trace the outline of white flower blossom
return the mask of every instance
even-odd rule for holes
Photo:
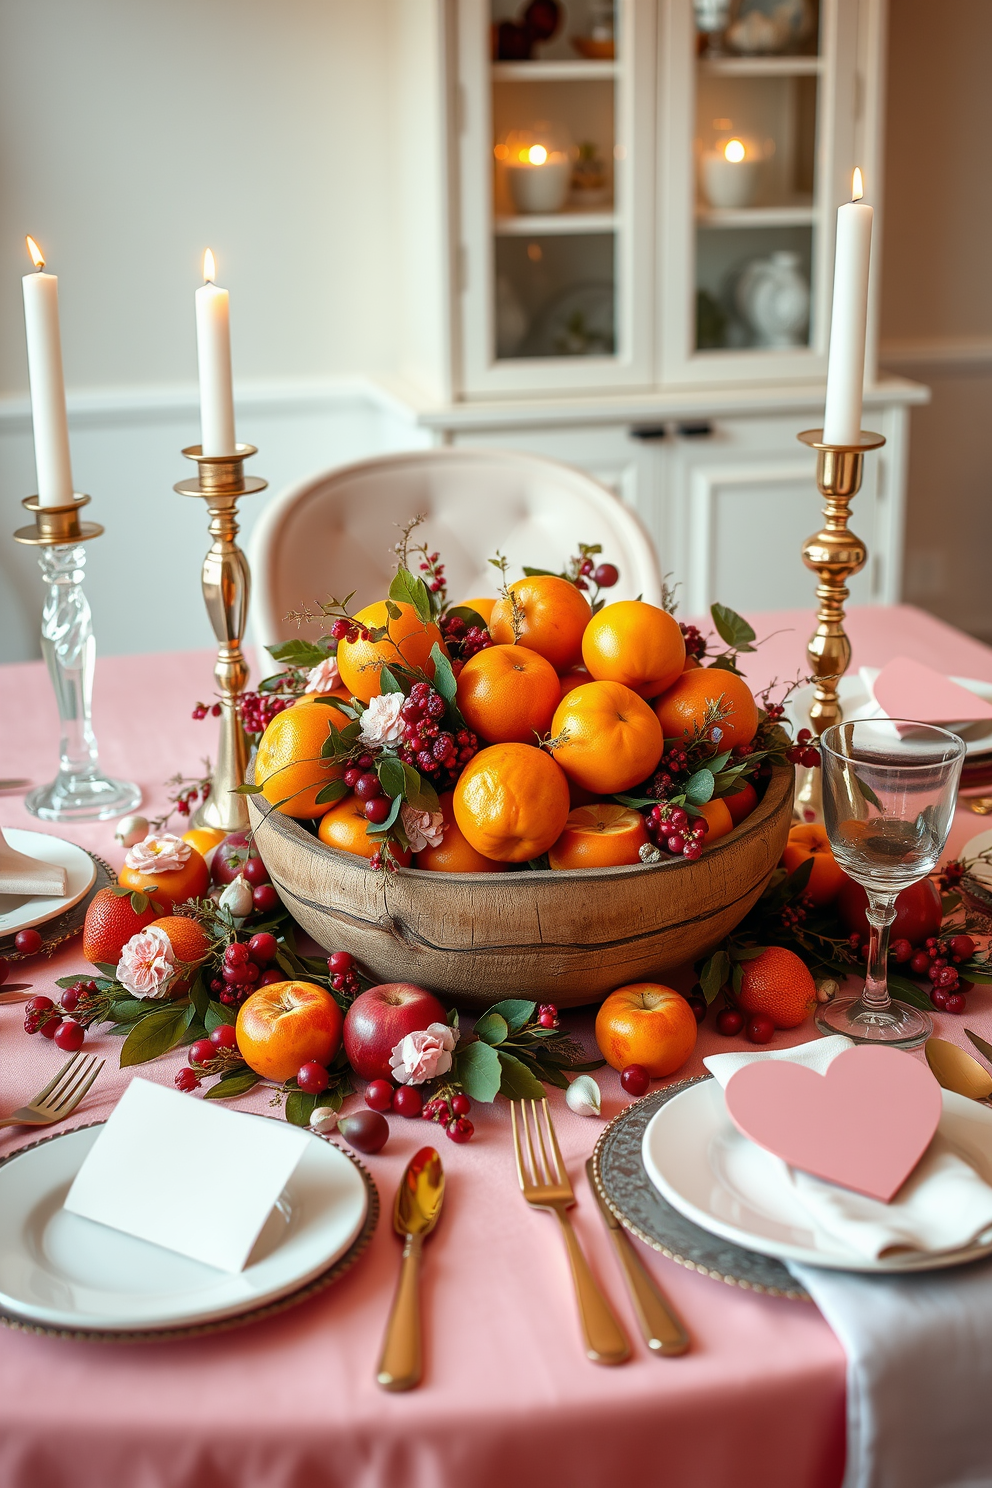
[[[400,692],[376,695],[371,699],[361,718],[360,737],[366,744],[375,745],[395,744],[402,740],[404,727],[401,711],[406,698]]]
[[[167,934],[159,927],[152,924],[136,934],[123,946],[116,972],[117,981],[135,998],[159,1000],[168,996],[169,987],[177,972],[174,953]]]
[[[419,811],[406,803],[401,809],[401,821],[411,849],[414,853],[422,851],[428,846],[436,847],[441,845],[444,834],[443,812],[439,811],[433,812]]]
[[[125,864],[131,870],[145,874],[153,874],[178,870],[186,864],[192,852],[190,844],[174,834],[165,833],[160,835],[152,834],[130,847],[125,857]]]
[[[419,1085],[449,1071],[452,1064],[452,1053],[456,1044],[456,1034],[447,1024],[431,1023],[426,1030],[417,1030],[405,1036],[393,1049],[390,1057],[391,1073],[398,1084]]]
[[[306,680],[306,693],[326,694],[330,693],[340,686],[340,675],[337,660],[333,657],[329,657],[310,670]]]

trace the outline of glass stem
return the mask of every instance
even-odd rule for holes
[[[876,1010],[886,1009],[890,1004],[887,982],[887,960],[890,930],[896,914],[896,894],[880,895],[868,890],[869,903],[866,912],[870,928],[870,934],[865,986],[862,998],[865,1005]]]
[[[55,692],[60,722],[60,776],[75,779],[92,776],[98,769],[98,750],[91,724],[92,689],[95,660],[95,645],[89,605],[81,587],[86,557],[85,548],[80,545],[43,547],[38,557],[42,573],[49,587],[43,613],[41,644]]]

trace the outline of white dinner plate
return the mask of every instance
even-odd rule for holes
[[[51,920],[80,901],[90,889],[96,877],[97,868],[93,858],[81,848],[70,842],[50,834],[4,827],[4,837],[11,848],[42,861],[64,867],[67,871],[67,894],[61,897],[0,894],[0,937],[6,937]]]
[[[976,859],[983,852],[988,852],[992,847],[992,830],[986,830],[969,840],[959,852],[956,857],[961,861]],[[992,892],[992,864],[977,861],[971,872],[973,877],[988,890]]]
[[[876,703],[860,674],[852,674],[841,678],[838,687],[838,695],[842,706],[844,722],[849,722],[886,716]],[[944,725],[963,739],[966,747],[966,758],[972,759],[992,752],[992,721],[987,720]],[[793,731],[810,726],[809,710],[814,698],[814,684],[809,684],[793,693],[786,703],[786,715],[793,727]],[[948,678],[987,702],[992,703],[992,683],[961,677]]]
[[[881,1273],[895,1273],[946,1268],[992,1253],[992,1229],[961,1250],[939,1254],[907,1252],[871,1261],[831,1238],[817,1233],[778,1160],[739,1133],[727,1113],[723,1089],[717,1080],[709,1079],[693,1085],[661,1107],[645,1129],[641,1156],[651,1182],[676,1210],[707,1231],[749,1249],[783,1260],[833,1269]],[[987,1182],[992,1184],[992,1109],[956,1094],[942,1090],[943,1110],[938,1130]]]
[[[63,1207],[68,1188],[101,1129],[100,1125],[61,1134],[19,1153],[0,1166],[0,1311],[43,1326],[84,1331],[137,1332],[207,1323],[248,1312],[287,1295],[314,1279],[344,1254],[362,1230],[369,1201],[360,1169],[339,1149],[314,1134],[241,1273],[230,1274],[68,1212]]]

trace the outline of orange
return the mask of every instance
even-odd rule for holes
[[[465,600],[455,608],[468,608],[476,612],[488,626],[497,599],[491,597],[477,597]]]
[[[583,666],[575,666],[560,676],[560,700],[562,700],[577,687],[593,680],[591,675]]]
[[[750,782],[745,782],[742,787],[731,794],[723,798],[727,806],[735,825],[739,824],[743,820],[753,811],[758,802],[758,797],[754,787]]]
[[[333,1059],[341,1044],[343,1016],[333,997],[321,987],[307,982],[285,981],[270,984],[249,995],[239,1011],[236,1026],[237,1046],[249,1067],[263,1078],[281,1083],[295,1076],[302,1065],[311,1061],[326,1066]]]
[[[687,1061],[695,1046],[697,1034],[695,1015],[686,1000],[675,990],[662,984],[636,983],[619,988],[608,996],[602,1004],[596,1017],[595,1036],[601,1052],[609,1065],[620,1071],[632,1063],[642,1066],[652,1078],[663,1078],[675,1072]]]
[[[639,600],[609,603],[590,621],[582,640],[582,659],[593,678],[621,683],[645,698],[653,698],[670,686],[681,674],[685,660],[685,644],[678,622],[665,610]]]
[[[154,888],[154,901],[170,914],[176,905],[188,899],[204,897],[208,892],[210,881],[210,871],[204,859],[195,848],[191,848],[189,859],[178,869],[146,874],[123,866],[119,874],[119,883],[128,888],[148,893]]]
[[[273,805],[283,802],[278,808],[285,814],[297,818],[319,817],[328,810],[328,804],[318,804],[316,797],[324,787],[343,773],[343,767],[321,758],[321,749],[332,728],[342,729],[350,721],[337,708],[313,702],[305,707],[294,706],[277,714],[268,725],[259,743],[255,768],[255,781],[262,786],[265,798]]]
[[[429,657],[435,642],[444,650],[441,634],[435,623],[421,621],[412,605],[399,603],[400,617],[394,621],[389,618],[384,600],[363,608],[354,618],[357,622],[370,628],[388,627],[389,635],[378,642],[360,640],[351,643],[344,639],[338,644],[337,659],[342,684],[353,696],[365,702],[380,693],[380,672],[383,665],[399,664],[413,671],[422,670],[432,678],[434,669]]]
[[[94,965],[117,965],[124,944],[142,929],[161,915],[164,905],[156,906],[148,899],[141,910],[134,910],[131,893],[117,893],[112,887],[104,887],[97,891],[86,910],[83,932],[82,951],[86,960]]]
[[[439,802],[444,820],[444,833],[442,843],[436,847],[428,846],[414,856],[414,866],[419,869],[431,871],[465,873],[506,871],[506,865],[483,856],[467,841],[454,818],[453,793],[449,792],[440,795]]]
[[[532,745],[506,742],[482,750],[470,761],[455,785],[452,805],[458,826],[470,845],[484,856],[502,862],[528,861],[541,855],[555,843],[563,830],[570,808],[568,782],[563,771],[550,756]]]
[[[734,829],[734,821],[725,800],[721,798],[712,798],[709,802],[694,808],[706,820],[708,829],[703,840],[703,847],[707,848]]]
[[[615,803],[580,806],[569,814],[564,831],[548,853],[551,869],[586,869],[639,863],[639,848],[649,841],[644,819],[639,812]]]
[[[651,707],[628,687],[612,682],[597,681],[582,685],[567,695],[555,711],[552,727],[554,757],[572,780],[590,790],[606,795],[626,790],[645,779],[653,772],[662,754],[664,742],[661,727]]]
[[[812,856],[813,867],[804,893],[817,905],[827,905],[835,900],[845,880],[845,874],[834,858],[824,826],[818,823],[795,825],[790,830],[787,844],[782,855],[782,863],[791,874]]]
[[[708,709],[718,704],[730,712],[715,725],[721,730],[719,745],[721,751],[751,742],[758,727],[758,710],[752,694],[746,683],[735,674],[718,668],[701,668],[683,674],[654,704],[666,738],[678,743],[702,730]]]
[[[177,997],[187,992],[195,979],[196,971],[210,953],[213,942],[199,921],[183,916],[170,915],[154,920],[154,926],[166,934],[182,973],[168,984],[169,997]]]
[[[466,662],[458,678],[457,704],[469,728],[491,743],[505,742],[536,743],[535,735],[542,737],[548,732],[560,695],[559,679],[552,665],[537,653],[523,646],[497,645],[477,653]]]
[[[214,850],[227,834],[219,829],[202,827],[192,829],[182,834],[182,840],[187,842],[197,850],[209,865]]]
[[[802,1023],[816,1003],[816,989],[811,973],[799,956],[784,947],[772,946],[753,959],[741,962],[743,981],[736,998],[739,1008],[749,1015],[766,1014],[778,1029],[791,1029]]]
[[[369,824],[364,814],[363,803],[353,795],[349,795],[333,805],[322,817],[318,827],[318,836],[325,845],[370,859],[383,844],[367,834]],[[394,846],[392,850],[396,860],[405,866],[409,863],[411,854]]]
[[[550,575],[535,575],[508,586],[522,612],[522,625],[517,642],[544,656],[559,673],[578,664],[582,654],[582,637],[591,617],[591,607],[582,593],[569,581]],[[498,644],[513,644],[512,603],[504,596],[495,602],[489,624],[490,633]]]

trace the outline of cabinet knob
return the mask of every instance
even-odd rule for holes
[[[663,423],[654,425],[644,425],[632,426],[629,431],[631,438],[643,441],[656,441],[664,439],[668,436],[667,428]]]
[[[707,420],[678,423],[677,432],[680,437],[687,438],[703,438],[712,435],[714,431],[712,423]]]

